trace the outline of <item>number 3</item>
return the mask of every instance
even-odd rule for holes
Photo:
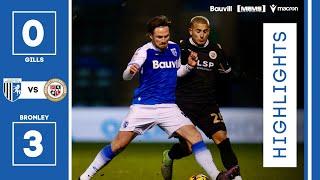
[[[23,148],[24,153],[29,157],[37,157],[42,154],[43,150],[43,146],[41,145],[42,137],[41,133],[35,130],[28,130],[24,135],[24,139],[25,139],[29,140],[29,146],[31,147],[35,147],[35,150],[31,150],[30,148]],[[30,140],[31,136],[32,137],[34,137],[34,140]]]

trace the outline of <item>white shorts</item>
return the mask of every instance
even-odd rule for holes
[[[120,131],[132,131],[138,134],[142,134],[153,127],[153,126],[157,125],[163,130],[171,137],[174,132],[183,126],[188,125],[193,125],[193,123],[186,117],[182,114],[182,112],[176,104],[167,104],[147,105],[135,104],[130,106],[129,112],[121,124]]]

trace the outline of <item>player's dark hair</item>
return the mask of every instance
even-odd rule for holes
[[[150,19],[147,24],[147,32],[151,34],[153,34],[154,29],[158,27],[166,26],[170,27],[171,26],[171,22],[166,16],[162,15],[158,16],[156,16]]]

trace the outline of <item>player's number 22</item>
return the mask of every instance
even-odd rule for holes
[[[29,157],[37,157],[41,155],[43,151],[43,146],[41,144],[42,140],[42,136],[41,133],[35,130],[28,130],[24,135],[24,139],[29,140],[29,145],[30,147],[34,147],[32,151],[31,148],[27,148],[23,148],[24,153]]]
[[[44,36],[44,29],[42,24],[38,21],[34,19],[30,19],[32,20],[28,20],[24,25],[22,30],[22,34],[23,40],[27,45],[31,47],[35,47],[39,45],[40,45],[43,40]],[[37,34],[35,39],[31,39],[30,36],[30,31],[31,27],[35,27],[36,29],[36,34]]]

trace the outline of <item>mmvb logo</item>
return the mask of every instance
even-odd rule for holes
[[[247,6],[237,5],[237,12],[240,13],[246,12],[253,13],[262,13],[266,12],[266,5],[251,6]]]
[[[20,78],[4,78],[3,81],[3,93],[7,100],[11,101],[12,102],[16,101],[19,97],[21,93],[21,85],[22,79]]]

